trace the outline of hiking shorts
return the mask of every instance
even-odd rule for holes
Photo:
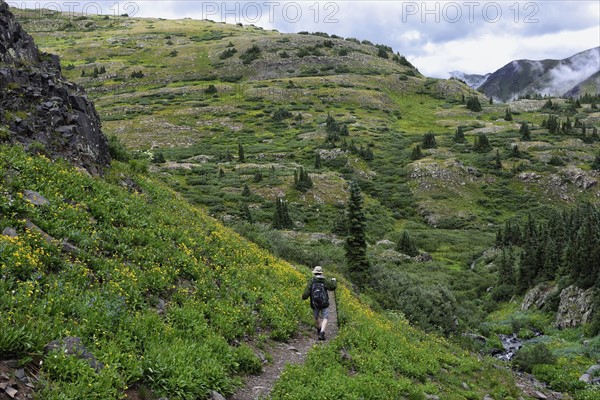
[[[329,308],[321,309],[314,308],[313,311],[314,320],[315,319],[327,319],[329,315]]]

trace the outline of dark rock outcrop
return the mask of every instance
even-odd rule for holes
[[[560,303],[556,318],[555,325],[558,329],[573,327],[590,322],[593,315],[594,299],[594,289],[583,290],[573,285],[562,290],[560,294]]]
[[[101,131],[100,120],[92,102],[87,98],[82,88],[68,81],[62,76],[58,57],[39,52],[31,36],[22,29],[4,1],[0,0],[0,141],[23,145],[33,151],[41,152],[53,158],[62,157],[95,175],[100,174],[110,163],[107,140]]]

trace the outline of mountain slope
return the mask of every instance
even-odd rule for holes
[[[104,367],[97,373],[84,361],[60,352],[50,352],[38,372],[40,397],[118,399],[125,387],[144,384],[158,394],[181,398],[205,398],[210,390],[232,393],[239,384],[238,375],[260,371],[260,362],[244,341],[258,333],[282,340],[294,334],[300,321],[309,322],[308,305],[299,299],[304,286],[304,274],[240,238],[147,177],[131,175],[125,167],[114,164],[105,179],[91,178],[62,163],[53,163],[42,157],[31,157],[18,147],[0,146],[0,176],[12,176],[1,199],[0,238],[0,308],[0,355],[41,355],[43,346],[51,341],[75,335]],[[482,394],[516,390],[506,374],[435,337],[421,334],[401,319],[391,320],[374,314],[355,299],[348,290],[341,287],[339,305],[342,322],[339,339],[315,351],[307,369],[311,374],[323,372],[322,365],[339,378],[336,383],[347,397],[363,392],[409,394],[463,392],[457,376],[451,379],[446,372],[460,366],[461,379],[470,383],[469,392]],[[49,200],[45,206],[34,206],[19,194],[25,189],[34,190]],[[299,399],[303,387],[288,381],[278,392]],[[355,361],[349,365],[334,355],[344,347]],[[371,378],[382,373],[382,360],[395,383]],[[69,246],[43,236],[31,223]],[[482,368],[490,379],[480,380]],[[121,186],[127,181],[132,193]],[[378,343],[374,354],[372,344]]]
[[[525,60],[519,60],[513,61],[491,74],[478,89],[482,91],[487,95],[503,101],[509,101],[528,94],[537,94],[553,96],[561,96],[568,92],[574,87],[589,78],[600,70],[600,46],[576,54],[563,60],[543,60],[539,61]],[[585,85],[592,90],[590,94],[600,93],[600,85]]]

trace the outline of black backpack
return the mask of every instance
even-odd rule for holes
[[[329,300],[327,290],[324,283],[325,282],[317,281],[312,283],[311,290],[311,302],[314,308],[319,309],[324,309],[329,307]]]

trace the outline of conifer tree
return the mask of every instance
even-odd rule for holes
[[[425,149],[429,149],[436,148],[437,146],[435,135],[431,132],[427,132],[429,133],[424,134],[422,141],[422,148]]]
[[[600,171],[600,153],[597,153],[595,156],[594,161],[593,161],[591,166],[593,170]]]
[[[408,231],[404,230],[396,246],[396,250],[402,253],[412,257],[419,255],[419,252],[417,248],[409,234]]]
[[[491,148],[488,137],[485,133],[481,132],[481,134],[480,132],[476,138],[475,136],[473,147],[475,151],[488,152]]]
[[[424,157],[419,144],[417,144],[412,150],[411,155],[411,159],[413,160],[417,160]]]
[[[278,197],[275,203],[275,208],[273,217],[272,226],[275,229],[289,229],[293,228],[293,222],[289,215],[287,204],[282,198]]]
[[[458,143],[462,143],[466,140],[465,139],[464,131],[462,126],[460,126],[456,129],[454,137],[454,141]]]
[[[317,169],[321,169],[322,165],[320,152],[316,151],[318,152],[315,152],[315,157],[314,168]]]
[[[471,96],[468,100],[466,105],[467,109],[472,110],[470,111],[478,112],[482,111],[482,107],[479,100],[477,96]]]
[[[498,170],[502,169],[502,165],[500,155],[498,148],[496,151],[494,164],[494,168]]]
[[[351,278],[359,287],[363,288],[367,285],[370,268],[370,264],[367,258],[366,249],[367,251],[366,230],[366,218],[363,209],[363,199],[359,184],[353,181],[350,185],[350,195],[348,205],[348,234],[345,245],[346,251],[346,260]]]
[[[313,187],[313,183],[308,173],[301,166],[299,170],[294,171],[294,185],[296,189],[302,192],[305,192]]]
[[[248,205],[247,203],[243,202],[241,206],[241,212],[242,218],[246,221],[250,223],[253,223],[253,219]]]
[[[238,143],[238,162],[243,163],[245,162],[245,156],[244,149],[241,143]]]
[[[530,131],[528,124],[525,122],[523,123],[522,123],[520,127],[519,132],[521,134],[521,138],[523,141],[527,141],[531,140]]]
[[[248,197],[252,194],[251,193],[249,186],[246,184],[245,183],[243,188],[242,195],[242,196],[247,197]]]
[[[505,113],[504,121],[511,121],[513,120],[512,113],[510,109],[511,108],[506,108]]]
[[[498,285],[510,285],[514,286],[516,283],[516,279],[513,266],[514,262],[513,257],[512,250],[511,246],[507,249],[502,250],[498,267]]]

